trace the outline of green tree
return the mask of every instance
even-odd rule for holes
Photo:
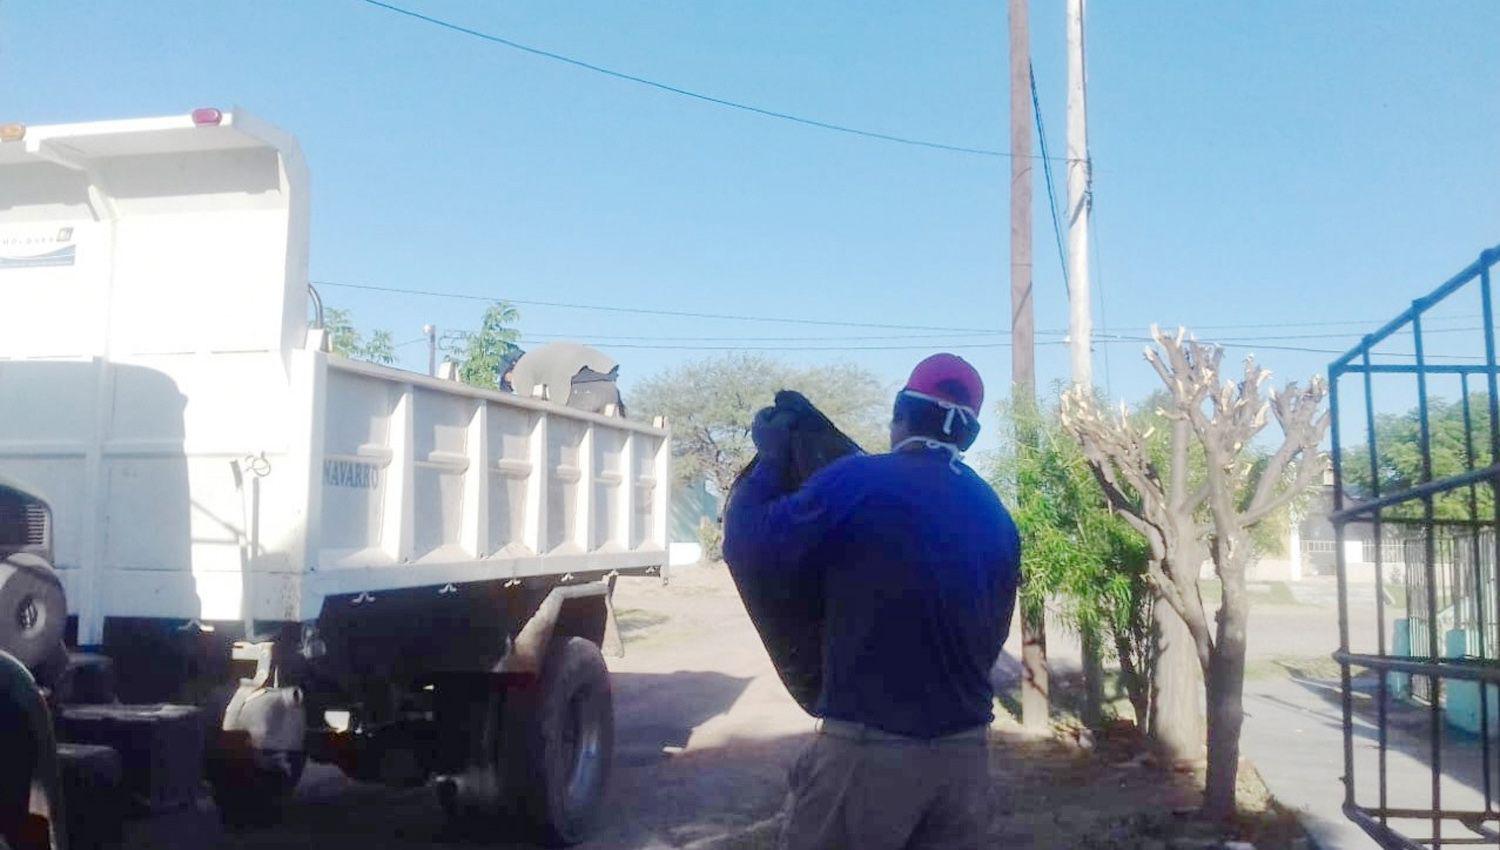
[[[489,306],[482,317],[480,329],[468,337],[459,364],[458,373],[461,380],[471,385],[489,389],[499,389],[501,380],[504,376],[502,370],[517,351],[520,333],[516,325],[520,317],[518,310],[508,302],[498,302]]]
[[[387,365],[394,364],[396,357],[392,334],[389,330],[378,330],[371,333],[370,338],[361,345],[361,357],[368,361]]]
[[[367,341],[354,324],[349,311],[337,308],[329,308],[324,311],[324,326],[329,335],[332,351],[342,356],[387,365],[393,364],[396,358],[391,332],[387,330],[376,330]]]
[[[346,357],[354,357],[361,344],[360,334],[354,325],[350,313],[346,310],[330,307],[325,310],[324,326],[328,333],[332,351]]]
[[[1427,407],[1433,480],[1458,475],[1471,468],[1482,468],[1492,464],[1490,439],[1489,398],[1488,393],[1471,393],[1469,397],[1470,427],[1465,429],[1463,402],[1432,399]],[[1378,414],[1375,419],[1374,440],[1377,451],[1375,474],[1380,494],[1391,494],[1423,483],[1420,409],[1415,407],[1403,413]],[[1348,491],[1357,498],[1370,498],[1374,493],[1367,443],[1347,450],[1342,455],[1342,474]],[[1469,489],[1461,488],[1436,495],[1433,500],[1437,519],[1470,519]],[[1476,492],[1479,518],[1493,516],[1493,492],[1489,486],[1478,486]],[[1386,516],[1419,516],[1422,510],[1420,502],[1411,502],[1388,509]],[[1473,463],[1469,463],[1472,444]]]
[[[754,414],[771,403],[777,390],[792,389],[803,393],[844,432],[869,451],[887,447],[891,396],[876,375],[859,366],[845,364],[799,367],[767,357],[745,354],[730,354],[687,364],[655,375],[641,383],[632,394],[629,408],[641,416],[668,416],[673,430],[674,473],[681,484],[705,479],[716,496],[726,495],[735,477],[755,454],[749,431]]]
[[[1054,409],[1042,411],[1029,405],[1006,408],[1007,433],[1022,435],[995,454],[988,476],[1009,507],[1022,537],[1022,604],[1031,616],[1039,616],[1048,603],[1064,625],[1113,653],[1140,728],[1147,728],[1151,705],[1151,671],[1154,649],[1151,613],[1153,594],[1146,571],[1147,547],[1145,539],[1113,512],[1077,442],[1063,431]]]

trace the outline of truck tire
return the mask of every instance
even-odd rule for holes
[[[72,805],[66,805],[65,816],[70,850],[98,850],[117,846],[123,839],[123,823],[130,803],[123,782],[123,765],[120,753],[108,746],[59,742],[56,746],[64,799]]]
[[[66,842],[62,793],[59,780],[55,739],[48,707],[35,679],[20,661],[4,650],[0,650],[0,823],[0,847],[10,846],[18,848],[64,846]]]
[[[39,744],[31,733],[25,708],[6,696],[0,695],[0,752],[5,752],[5,758],[0,760],[0,846],[7,844],[18,845],[28,818],[33,769],[37,759]]]
[[[206,771],[213,799],[226,826],[242,828],[269,825],[278,819],[282,805],[292,794],[302,775],[306,762],[305,752],[256,753],[249,745],[248,734],[219,732],[208,754]]]
[[[598,646],[578,636],[553,639],[538,681],[507,691],[503,722],[504,742],[501,767],[508,779],[503,786],[512,789],[518,813],[539,840],[551,846],[565,846],[582,841],[598,817],[611,766],[614,734],[611,690],[608,670]]]

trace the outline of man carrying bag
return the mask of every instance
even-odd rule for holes
[[[1020,542],[1014,524],[992,488],[961,460],[977,434],[984,387],[974,367],[952,354],[938,354],[920,362],[894,402],[890,454],[846,456],[821,469],[792,494],[783,492],[783,469],[791,452],[789,430],[776,426],[771,408],[758,415],[752,432],[759,460],[733,491],[725,517],[725,558],[741,587],[787,586],[822,597],[822,685],[813,712],[821,718],[818,736],[792,769],[787,819],[780,845],[788,850],[979,848],[988,822],[987,728],[993,717],[989,674],[1009,630],[1019,576]]]

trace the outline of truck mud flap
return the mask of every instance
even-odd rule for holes
[[[549,592],[538,609],[509,644],[506,652],[494,669],[495,673],[516,675],[535,676],[540,675],[547,652],[560,621],[567,613],[571,603],[597,598],[600,602],[600,614],[605,614],[605,603],[610,591],[610,584],[603,582],[591,582],[586,584],[558,587]],[[596,624],[575,623],[573,631],[595,631],[601,640],[605,623]]]

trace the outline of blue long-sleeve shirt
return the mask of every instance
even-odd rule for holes
[[[946,451],[918,450],[841,459],[818,472],[793,494],[782,494],[779,470],[762,463],[737,486],[725,515],[724,556],[739,583],[776,583],[792,600],[819,594],[825,616],[823,688],[815,712],[822,717],[863,723],[896,734],[928,739],[988,723],[993,719],[989,673],[1008,634],[1019,577],[1020,540],[1013,522],[991,487],[965,465],[951,466]]]

